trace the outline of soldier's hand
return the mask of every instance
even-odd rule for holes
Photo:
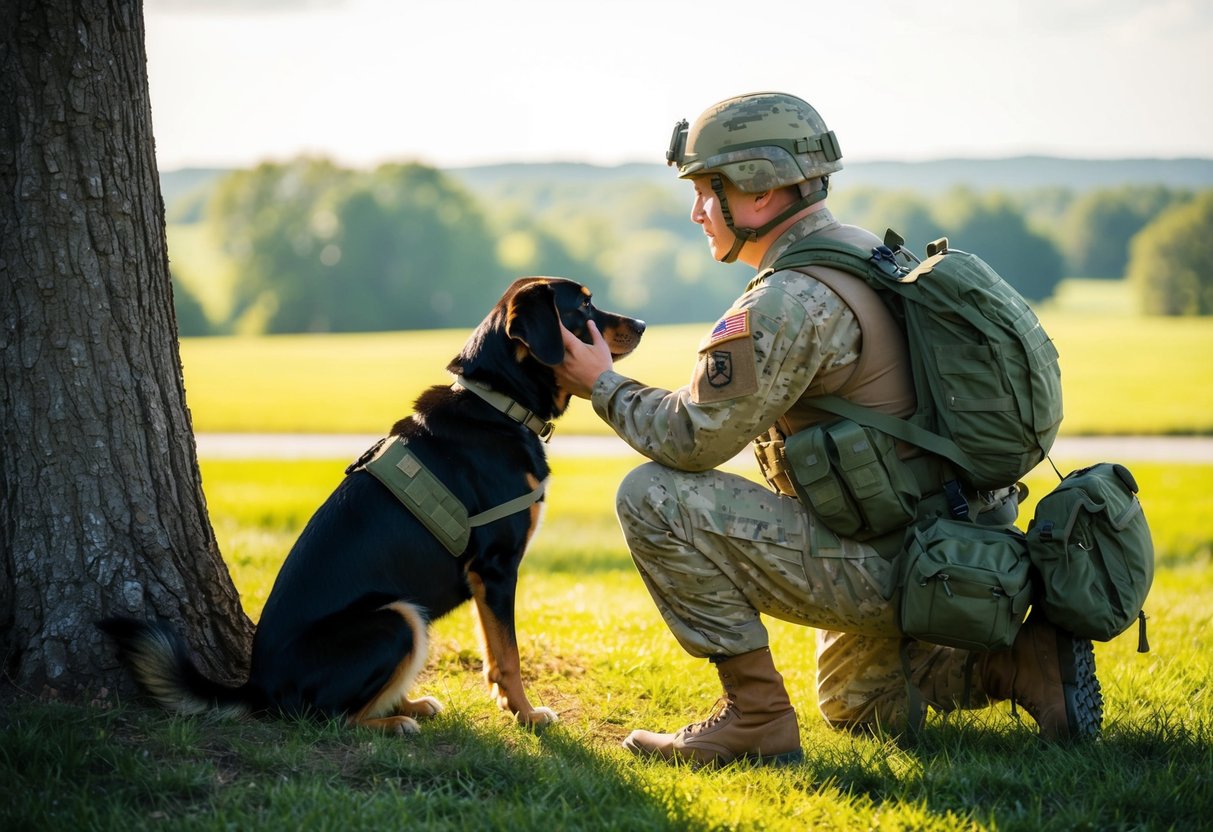
[[[587,325],[592,340],[592,344],[585,344],[565,327],[561,325],[565,356],[562,363],[553,367],[559,384],[562,388],[576,396],[588,399],[595,382],[602,373],[613,368],[613,361],[609,347],[592,320]]]

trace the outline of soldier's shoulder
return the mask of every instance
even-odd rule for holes
[[[760,286],[755,286],[755,292],[762,291],[761,304],[765,310],[783,311],[793,307],[804,309],[817,307],[824,303],[829,304],[841,300],[832,288],[813,273],[820,267],[810,267],[806,269],[786,269],[770,273]]]
[[[777,320],[795,319],[804,305],[803,297],[810,284],[819,282],[794,272],[785,273],[780,272],[771,274],[766,280],[751,286],[735,303],[735,308],[752,309],[754,314]]]

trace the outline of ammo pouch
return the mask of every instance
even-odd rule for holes
[[[937,517],[909,529],[901,565],[901,593],[898,621],[904,635],[913,639],[977,651],[995,651],[1010,648],[1025,617],[1032,595],[1027,542],[1023,534],[1012,527],[994,527]]]
[[[796,494],[823,524],[837,535],[859,541],[869,540],[907,526],[915,520],[921,492],[913,471],[898,455],[894,438],[880,431],[861,426],[847,418],[828,425],[817,425],[786,437],[783,449]]]

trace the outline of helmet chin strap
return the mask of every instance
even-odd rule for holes
[[[774,218],[758,228],[735,227],[724,189],[723,178],[720,174],[712,174],[711,185],[721,207],[721,213],[726,225],[734,235],[734,241],[729,251],[721,258],[721,262],[732,263],[736,261],[746,242],[753,242],[790,217],[807,207],[825,199],[828,193],[828,177],[822,177],[822,188],[803,196],[788,206]]]

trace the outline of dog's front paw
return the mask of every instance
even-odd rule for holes
[[[515,716],[519,724],[528,729],[538,731],[552,724],[559,722],[559,718],[556,712],[546,707],[537,707],[527,713],[520,712]]]
[[[370,719],[349,720],[351,724],[380,731],[386,734],[398,736],[405,736],[419,733],[420,729],[416,721],[411,717],[402,715],[394,715],[386,717]]]
[[[416,718],[427,718],[432,717],[443,711],[444,707],[438,699],[427,696],[414,700],[405,700],[399,709],[400,713]]]

